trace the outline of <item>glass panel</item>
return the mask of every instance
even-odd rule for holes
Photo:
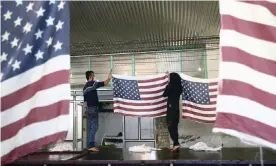
[[[201,50],[189,50],[191,51],[186,51],[181,53],[182,71],[183,73],[193,77],[196,77],[203,78],[204,74],[204,67],[202,61],[203,63],[203,51]]]
[[[82,137],[82,104],[78,104],[77,107],[77,114],[78,122],[77,126],[78,128],[77,129],[78,135],[77,139],[81,139]]]
[[[163,74],[167,72],[165,71],[174,72],[180,72],[181,68],[180,59],[180,53],[178,52],[172,52],[170,53],[160,53],[156,54],[157,64],[157,69],[158,73]]]
[[[76,95],[79,96],[83,96],[83,91],[76,91]]]
[[[130,55],[127,55],[123,56],[114,56],[114,68],[113,73],[115,74],[126,75],[131,76],[132,74],[132,56]]]
[[[85,73],[89,68],[89,57],[82,57],[72,58],[71,56],[71,74],[70,83],[73,84],[82,84],[86,82]]]
[[[110,71],[110,56],[102,56],[98,57],[91,57],[91,67],[92,69],[95,73],[95,80],[99,81],[103,81],[107,79],[108,74]]]
[[[74,96],[70,96],[70,100],[73,101],[74,100]]]
[[[127,117],[126,115],[125,120],[125,139],[137,139],[137,140],[139,139],[138,132],[138,118],[136,117]]]
[[[69,129],[67,135],[66,140],[73,140],[73,117],[74,103],[71,102],[70,104],[69,119],[68,123]]]
[[[141,125],[141,139],[155,139],[154,128],[154,118],[146,117],[140,119]]]
[[[79,101],[83,101],[84,99],[84,97],[82,96],[76,96],[76,100]]]
[[[155,54],[144,54],[140,55],[135,55],[135,74],[136,76],[151,75],[156,75],[157,67],[156,69],[157,64],[156,63],[156,59]]]

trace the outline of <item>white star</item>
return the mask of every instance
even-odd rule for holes
[[[10,33],[6,31],[5,32],[2,36],[2,42],[6,40],[8,41],[8,40]]]
[[[43,30],[42,32],[39,28],[38,31],[35,33],[36,39],[42,38],[42,36]]]
[[[18,6],[23,4],[22,0],[16,0],[16,6]]]
[[[12,19],[11,18],[12,12],[11,12],[8,10],[4,15],[4,20]]]
[[[53,44],[52,43],[53,38],[51,37],[45,42],[47,43],[47,47],[48,47]]]
[[[26,12],[33,10],[33,7],[34,3],[29,3],[29,5],[25,8],[27,9]]]
[[[63,1],[62,0],[58,6],[58,11],[59,11],[64,8],[65,2]]]
[[[40,50],[34,55],[36,56],[36,60],[41,59],[43,59],[43,56],[44,52],[41,52]]]
[[[27,33],[26,34],[31,31],[31,29],[33,25],[28,22],[27,22],[23,29],[23,32]]]
[[[15,37],[13,41],[11,43],[12,47],[11,45],[12,48],[16,46],[18,46],[18,42],[19,40]]]
[[[45,10],[44,10],[41,6],[37,12],[36,10],[37,18],[44,15]]]
[[[32,50],[33,46],[28,44],[27,44],[25,48],[23,50],[25,53],[26,56],[27,54],[32,52]]]
[[[58,24],[56,26],[56,31],[59,31],[57,30],[62,29],[62,27],[64,23],[65,22],[58,21]]]
[[[63,43],[60,43],[58,40],[57,42],[54,46],[55,50],[56,51],[60,49],[61,49],[61,47]]]
[[[49,4],[52,5],[50,4],[55,4],[55,0],[50,0]]]
[[[18,17],[17,18],[14,22],[15,25],[13,26],[16,27],[21,25],[22,18]]]
[[[3,52],[0,59],[0,62],[6,61],[7,59],[8,54],[4,52]]]
[[[12,63],[13,71],[15,71],[17,69],[21,68],[20,67],[21,62],[16,60],[15,61],[13,65]]]
[[[47,26],[54,25],[54,18],[52,18],[51,16],[46,20]]]

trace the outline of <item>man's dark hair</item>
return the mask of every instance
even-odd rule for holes
[[[93,71],[86,71],[86,73],[85,73],[87,81],[89,80],[90,75],[94,73]]]

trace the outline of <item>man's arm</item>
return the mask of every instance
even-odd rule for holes
[[[109,83],[111,79],[109,78],[107,78],[104,82],[104,86],[107,86]]]

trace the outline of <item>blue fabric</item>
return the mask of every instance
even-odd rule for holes
[[[98,119],[98,112],[97,107],[88,107],[87,111],[88,121],[88,148],[96,147],[95,146],[95,136],[99,126]]]
[[[88,81],[85,85],[83,89],[84,101],[87,102],[87,106],[90,107],[97,106],[98,104],[98,98],[97,91],[95,91],[99,88],[104,86],[104,82],[98,82],[92,81]]]

